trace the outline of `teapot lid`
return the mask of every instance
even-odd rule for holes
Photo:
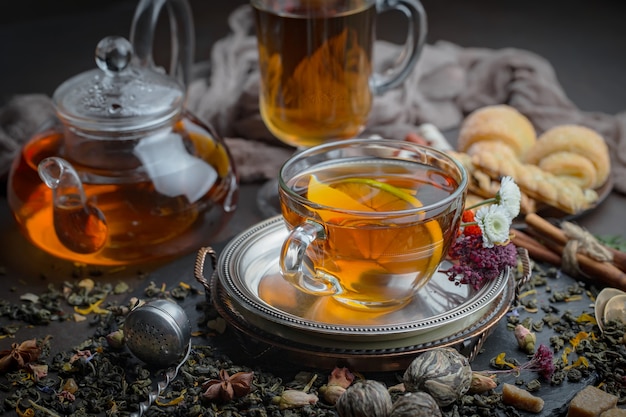
[[[59,116],[63,122],[81,129],[103,131],[118,131],[143,129],[166,122],[180,111],[184,102],[185,94],[183,86],[175,79],[152,68],[136,65],[132,58],[133,50],[131,43],[123,37],[109,36],[100,41],[96,49],[96,62],[99,68],[79,74],[62,83],[53,94],[53,100]]]

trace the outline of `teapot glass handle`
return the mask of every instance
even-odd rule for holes
[[[167,4],[169,19],[172,46],[170,68],[169,73],[186,87],[190,80],[195,42],[193,20],[190,6],[187,0],[140,0],[135,12],[131,28],[130,41],[133,46],[135,58],[141,66],[150,67],[154,66],[152,51],[154,35],[159,15],[163,6]]]

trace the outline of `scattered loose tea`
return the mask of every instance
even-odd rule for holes
[[[144,293],[147,300],[132,299],[122,305],[115,304],[116,287],[93,280],[93,288],[89,282],[64,283],[61,289],[51,287],[45,294],[27,294],[19,306],[0,300],[0,316],[16,323],[0,328],[0,335],[15,334],[24,323],[36,325],[65,321],[62,326],[75,326],[66,310],[93,308],[83,317],[90,326],[83,342],[67,351],[50,356],[46,345],[37,360],[23,368],[10,370],[0,377],[0,390],[4,399],[0,404],[0,415],[11,412],[22,416],[45,417],[55,416],[80,417],[95,416],[122,417],[136,411],[163,378],[163,371],[149,368],[138,360],[120,343],[122,322],[131,307],[154,298],[167,298],[180,301],[200,293],[184,283],[169,288],[151,283]],[[511,333],[510,344],[504,344],[501,360],[505,376],[495,366],[486,373],[480,390],[470,389],[449,405],[438,407],[443,417],[482,417],[519,416],[520,412],[505,404],[493,376],[512,382],[515,386],[540,398],[543,392],[574,381],[591,381],[601,383],[603,391],[615,396],[620,404],[626,404],[626,342],[623,324],[611,323],[600,334],[592,310],[574,314],[569,309],[577,297],[590,298],[589,307],[596,289],[579,283],[562,288],[561,273],[556,269],[536,266],[532,278],[521,292],[524,296],[507,317]],[[272,366],[260,365],[251,368],[235,363],[217,347],[209,346],[212,337],[220,338],[222,331],[209,330],[203,322],[194,336],[191,354],[177,376],[145,413],[145,417],[336,417],[340,409],[335,407],[360,381],[343,386],[355,376],[370,381],[353,369],[338,368],[329,375],[327,370],[303,370],[294,377],[274,374]],[[223,401],[201,401],[208,381],[215,380],[220,387],[224,383],[223,370],[230,381],[237,373],[252,374],[249,392]],[[379,395],[384,404],[388,396],[398,413],[411,409],[402,399],[425,393],[406,395],[403,384],[393,385],[402,380],[403,375],[384,375],[380,379],[392,387]],[[513,357],[521,358],[513,332],[518,323],[537,335],[536,353],[540,356],[518,361]],[[521,370],[528,369],[536,373],[548,364],[548,356],[554,372],[548,380]],[[212,321],[220,318],[204,299],[200,304]],[[361,395],[362,401],[367,416],[373,415],[370,396]],[[472,374],[470,388],[477,382],[475,370]],[[392,407],[387,413],[399,417]]]

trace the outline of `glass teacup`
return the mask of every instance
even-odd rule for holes
[[[396,309],[409,302],[414,294],[428,282],[444,258],[459,228],[467,187],[467,174],[459,163],[443,152],[408,142],[382,139],[353,139],[320,145],[296,154],[282,166],[279,177],[279,190],[282,214],[290,232],[281,249],[280,264],[282,276],[302,291],[322,296],[332,296],[338,301],[357,309]]]

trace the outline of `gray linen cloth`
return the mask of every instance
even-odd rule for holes
[[[447,42],[425,45],[418,63],[403,85],[375,98],[369,121],[364,135],[378,134],[384,137],[401,139],[424,123],[432,123],[444,132],[458,128],[467,113],[486,105],[509,104],[530,118],[539,134],[554,125],[569,123],[586,125],[603,135],[610,149],[615,190],[626,194],[626,111],[616,115],[580,111],[568,98],[561,86],[550,63],[543,58],[528,51],[510,48],[496,50],[481,48],[463,48]],[[258,102],[258,69],[256,41],[252,33],[253,23],[250,7],[246,5],[234,11],[229,18],[230,34],[214,43],[208,73],[196,77],[189,86],[187,107],[195,114],[213,125],[226,142],[232,154],[242,182],[259,181],[275,177],[280,166],[293,152],[270,134],[260,117]],[[8,170],[7,164],[19,147],[31,134],[36,112],[46,115],[50,110],[48,97],[16,97],[21,105],[9,104],[0,110],[0,175]],[[380,72],[394,64],[402,46],[378,40],[375,47],[375,68]]]

